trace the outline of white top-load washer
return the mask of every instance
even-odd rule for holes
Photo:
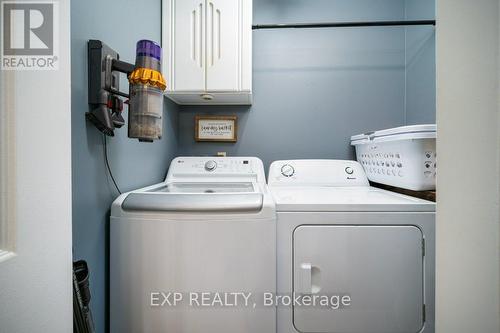
[[[172,161],[165,182],[123,194],[116,199],[111,208],[110,245],[110,323],[112,333],[150,333],[164,332],[187,333],[275,333],[276,315],[275,308],[245,304],[245,298],[240,293],[256,295],[275,290],[276,280],[275,206],[266,185],[263,165],[259,159],[250,157],[179,157]]]
[[[278,305],[277,316],[278,333],[399,333],[434,332],[435,203],[370,187],[363,168],[358,162],[334,160],[289,160],[273,162],[269,171],[268,186],[276,202],[277,216],[277,295],[314,296],[321,300],[327,295],[329,302],[314,306],[301,301]]]

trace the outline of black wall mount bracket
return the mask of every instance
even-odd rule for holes
[[[121,114],[123,109],[123,102],[120,97],[128,98],[130,95],[119,90],[119,73],[129,74],[134,70],[135,65],[119,60],[119,54],[101,41],[97,40],[88,40],[88,96],[89,110],[86,114],[86,118],[96,126],[100,131],[109,136],[114,136],[114,129],[122,127],[125,122]]]

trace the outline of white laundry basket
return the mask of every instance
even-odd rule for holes
[[[417,191],[434,190],[436,177],[436,124],[422,125],[405,126],[356,135],[351,137],[351,145],[355,146],[357,159],[362,165],[369,180],[379,183]]]

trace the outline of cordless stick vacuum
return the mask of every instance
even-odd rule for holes
[[[122,97],[128,98],[129,109],[128,118],[128,137],[138,139],[142,142],[150,142],[162,138],[163,92],[167,86],[161,72],[161,47],[155,42],[148,40],[139,40],[136,47],[136,60],[135,65],[120,60],[118,53],[99,40],[88,40],[88,83],[89,87],[88,100],[90,107],[90,111],[86,113],[86,118],[96,126],[100,131],[109,136],[114,136],[114,129],[122,127],[125,123],[122,113],[123,109]],[[127,74],[129,82],[129,94],[119,91],[119,73]]]

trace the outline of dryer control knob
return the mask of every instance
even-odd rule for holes
[[[295,171],[293,167],[291,165],[287,164],[286,164],[282,166],[281,171],[282,175],[286,177],[290,177],[294,175]]]
[[[206,162],[204,167],[205,167],[206,172],[207,171],[214,171],[217,167],[217,163],[215,161],[211,160],[210,160]]]
[[[348,175],[352,175],[354,173],[354,169],[351,167],[347,167],[346,166],[345,171]]]

